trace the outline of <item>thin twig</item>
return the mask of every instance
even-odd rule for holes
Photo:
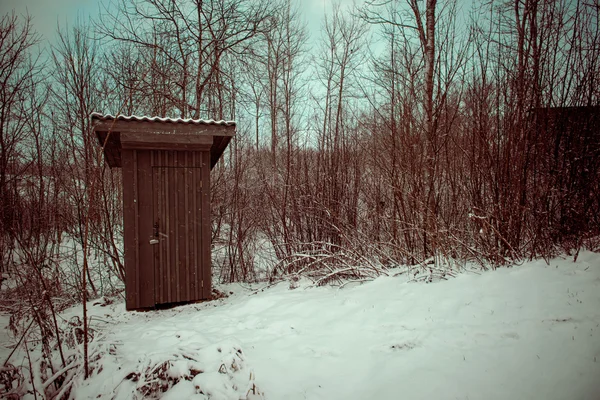
[[[33,318],[29,325],[25,330],[21,336],[17,344],[6,359],[3,364],[3,366],[6,366],[11,357],[14,353],[19,347],[21,343],[25,337],[28,331],[35,321]]]

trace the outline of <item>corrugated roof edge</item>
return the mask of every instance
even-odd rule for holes
[[[221,120],[217,121],[213,120],[193,119],[185,119],[179,118],[175,119],[171,118],[151,117],[145,116],[134,116],[136,115],[128,116],[120,115],[114,116],[110,114],[92,113],[90,118],[93,120],[95,119],[103,121],[110,121],[115,120],[124,121],[147,122],[159,122],[176,123],[200,125],[212,125],[233,126],[237,125],[235,121],[227,121]]]

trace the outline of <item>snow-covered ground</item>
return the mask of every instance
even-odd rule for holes
[[[254,293],[235,284],[219,289],[234,293],[228,298],[207,303],[182,306],[167,310],[144,312],[125,312],[123,304],[90,306],[97,338],[92,348],[105,349],[93,375],[76,389],[76,398],[126,399],[138,396],[162,378],[178,383],[165,392],[165,398],[232,399],[246,398],[291,399],[600,399],[600,255],[583,251],[576,264],[570,259],[554,259],[549,264],[539,261],[480,274],[464,273],[450,280],[431,283],[409,283],[407,276],[383,277],[364,285],[341,289],[302,286],[292,291],[285,282]],[[77,308],[66,313],[65,318],[80,312]],[[9,349],[1,349],[0,356],[7,354]]]

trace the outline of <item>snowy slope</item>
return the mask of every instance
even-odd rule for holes
[[[145,369],[171,359],[169,374],[185,375],[194,365],[205,372],[184,380],[166,392],[166,398],[237,399],[251,393],[252,383],[270,399],[600,399],[600,255],[582,252],[578,261],[555,259],[548,265],[541,261],[475,275],[464,273],[451,280],[431,283],[407,283],[407,277],[385,277],[364,285],[340,290],[328,287],[291,289],[283,283],[254,294],[234,284],[226,289],[237,292],[229,298],[208,303],[182,306],[168,310],[139,313],[126,313],[123,304],[104,307],[92,306],[92,313],[103,317],[94,323],[101,334],[100,345],[112,348],[100,362],[103,369],[77,389],[77,398],[131,398],[140,382],[132,380],[132,373],[142,374]]]

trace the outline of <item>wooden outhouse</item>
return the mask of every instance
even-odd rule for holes
[[[218,161],[235,132],[235,122],[225,121],[179,119],[105,115],[94,113],[91,118],[95,133],[104,150],[105,160],[110,167],[121,167],[123,184],[123,210],[126,310],[153,308],[159,305],[189,302],[211,298],[211,227],[210,204],[210,171]]]

